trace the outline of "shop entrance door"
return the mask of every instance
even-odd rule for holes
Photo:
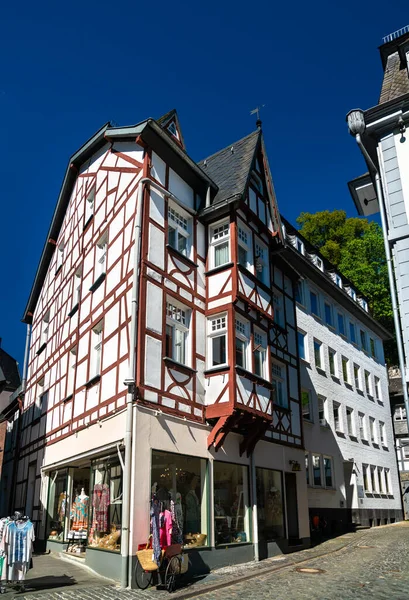
[[[287,526],[289,545],[294,545],[299,543],[299,533],[298,510],[297,494],[296,477],[296,473],[285,473],[285,490],[286,498],[287,520]]]
[[[31,520],[33,517],[34,495],[35,490],[36,468],[36,462],[29,465],[27,486],[26,499],[25,509],[25,513]]]

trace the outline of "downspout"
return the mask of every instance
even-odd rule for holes
[[[253,537],[254,551],[254,558],[257,563],[260,559],[259,554],[259,546],[258,523],[258,515],[257,498],[256,475],[256,471],[254,455],[254,449],[250,456],[250,465],[251,487],[252,520]]]
[[[131,314],[130,353],[128,375],[124,383],[128,388],[126,404],[126,424],[124,440],[125,452],[125,463],[123,473],[123,504],[121,538],[121,587],[126,588],[130,582],[128,577],[131,542],[130,537],[130,515],[132,472],[132,440],[133,418],[133,404],[135,392],[135,384],[136,350],[138,327],[138,316],[140,269],[141,226],[142,222],[144,197],[143,193],[145,184],[151,186],[164,195],[180,203],[176,196],[148,177],[142,177],[139,182],[137,192],[137,214],[135,226],[134,244],[133,279],[132,289]]]
[[[25,349],[23,366],[22,383],[22,391],[24,394],[27,380],[28,364],[29,344],[31,332],[31,326],[28,322],[27,324],[26,333],[26,338]]]
[[[388,237],[388,229],[386,216],[384,196],[379,172],[371,158],[362,141],[360,134],[358,132],[355,136],[356,141],[361,151],[368,166],[375,174],[375,186],[380,208],[381,223],[384,235],[383,236],[390,288],[397,345],[400,369],[401,373],[404,402],[407,416],[409,414],[409,401],[406,380],[405,359],[403,346],[400,320],[392,261],[390,247]]]

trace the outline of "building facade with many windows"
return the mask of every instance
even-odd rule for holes
[[[92,568],[130,584],[135,550],[148,539],[152,496],[167,504],[173,499],[179,507],[183,537],[192,565],[223,565],[269,555],[310,543],[306,483],[301,467],[304,457],[295,305],[296,273],[281,256],[283,246],[282,230],[261,128],[196,165],[186,153],[177,113],[173,111],[159,120],[149,119],[131,127],[104,126],[71,158],[24,316],[32,328],[18,461],[13,489],[15,509],[31,507],[37,535],[52,551],[77,553]]]
[[[291,226],[285,222],[285,228],[292,265],[302,274],[297,291],[297,318],[299,355],[301,364],[301,390],[305,444],[305,463],[310,517],[313,525],[319,522],[329,534],[348,529],[351,523],[358,525],[376,525],[393,522],[402,518],[399,482],[394,446],[394,436],[389,404],[388,381],[383,352],[383,341],[390,336],[370,315],[366,299],[334,269],[332,265]]]

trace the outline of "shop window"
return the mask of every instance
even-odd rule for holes
[[[66,551],[76,554],[84,553],[88,537],[88,532],[90,505],[89,492],[90,494],[90,467],[86,468],[78,468],[72,469],[70,478],[71,486],[71,493],[69,497],[72,501],[67,510],[69,509],[68,518],[68,532],[67,537],[71,544]]]
[[[263,541],[271,541],[285,537],[284,522],[282,473],[278,471],[256,467],[257,508],[259,539]]]
[[[237,230],[238,240],[238,263],[246,269],[250,269],[252,265],[252,253],[251,249],[252,245],[252,239],[250,231],[246,228],[239,222]]]
[[[272,367],[272,375],[273,397],[274,404],[280,407],[288,408],[288,401],[286,381],[286,369],[285,365],[280,364],[277,362],[273,362]]]
[[[216,545],[247,542],[251,541],[250,536],[250,518],[248,480],[248,468],[244,466],[216,461],[214,463],[214,499],[215,541]]]
[[[97,548],[103,550],[120,551],[120,543],[122,519],[122,469],[117,458],[113,460],[107,459],[93,463],[92,468],[92,484],[91,488],[92,492],[91,496],[88,546],[93,548]]]
[[[227,364],[227,315],[218,315],[208,320],[208,364],[209,368],[216,367]]]
[[[177,205],[169,201],[168,212],[168,244],[185,256],[189,258],[191,251],[191,238],[190,234],[191,228],[191,217]]]
[[[267,378],[266,358],[267,354],[267,340],[265,334],[254,330],[254,358],[255,374],[265,379]]]
[[[223,222],[211,227],[210,230],[211,268],[215,268],[223,265],[229,263],[230,259],[230,231],[229,222]]]
[[[235,322],[236,335],[235,339],[236,353],[236,365],[246,369],[248,368],[248,358],[249,336],[248,331],[249,327],[248,323],[243,321],[239,319],[236,319]]]
[[[166,356],[180,363],[185,365],[189,364],[188,351],[189,324],[190,320],[190,310],[176,303],[172,299],[172,302],[167,302],[166,307]]]
[[[172,530],[173,542],[183,543],[190,547],[207,545],[208,539],[206,490],[207,486],[207,462],[203,459],[153,450],[152,457],[151,485],[153,492],[166,509],[171,510],[171,502],[174,502],[176,525]]]
[[[307,451],[305,454],[305,463],[306,481],[307,485],[310,485],[310,461],[309,454]]]
[[[67,470],[61,470],[59,471],[54,471],[49,474],[49,487],[47,513],[47,525],[46,536],[51,540],[63,542],[65,538],[65,524],[67,496]]]

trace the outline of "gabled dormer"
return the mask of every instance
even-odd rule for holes
[[[383,39],[384,43],[379,48],[384,71],[384,75],[380,97],[379,104],[387,102],[409,93],[409,71],[408,67],[409,53],[409,25],[387,36]]]
[[[173,109],[167,113],[157,120],[157,122],[168,135],[175,141],[185,150],[185,147],[183,137],[179,120],[176,109]]]

